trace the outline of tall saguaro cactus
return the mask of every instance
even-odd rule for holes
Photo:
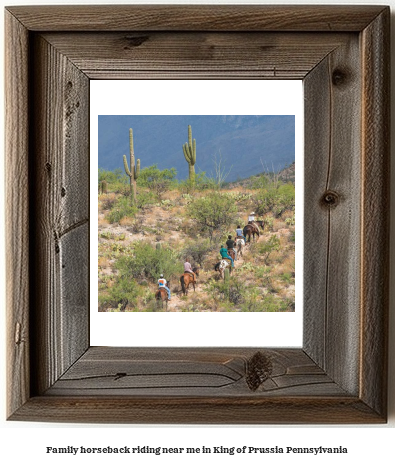
[[[193,185],[195,181],[195,174],[196,152],[196,141],[194,138],[192,141],[192,132],[191,125],[188,125],[188,143],[183,144],[183,150],[185,158],[188,163],[189,167],[189,180]]]
[[[130,189],[132,201],[132,204],[135,204],[137,196],[136,181],[139,176],[140,172],[140,159],[137,159],[137,162],[135,166],[135,159],[133,141],[133,131],[130,127],[129,131],[130,151],[130,169],[129,169],[126,156],[124,154],[123,158],[124,166],[126,174],[130,177]]]

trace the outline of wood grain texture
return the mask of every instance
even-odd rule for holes
[[[32,257],[35,274],[33,281],[34,329],[32,334],[36,346],[34,350],[34,366],[37,373],[34,383],[35,393],[43,393],[89,346],[89,316],[88,261],[89,257],[88,240],[89,202],[89,80],[63,55],[57,51],[41,37],[37,36],[31,42],[36,62],[31,79],[34,115],[31,127],[34,136],[31,177],[35,189],[31,197],[35,218],[31,221]]]
[[[340,387],[301,350],[294,349],[260,350],[266,356],[269,366],[265,378],[255,391],[248,386],[248,362],[257,350],[250,349],[222,349],[216,348],[194,349],[176,348],[178,349],[153,348],[148,350],[144,348],[119,348],[93,347],[53,385],[46,395],[107,395],[109,390],[115,395],[142,396],[206,396],[219,397],[224,396],[243,397],[284,396],[285,392],[288,396],[303,396],[307,394],[319,396],[344,396],[344,390]]]
[[[166,31],[303,31],[362,31],[384,8],[380,6],[352,6],[340,5],[335,7],[323,5],[306,6],[308,5],[254,6],[227,5],[221,6],[195,5],[132,6],[120,5],[86,6],[79,5],[49,6],[8,7],[9,11],[16,16],[31,31],[139,31],[143,30]]]
[[[7,257],[8,378],[8,419],[75,422],[174,423],[380,423],[386,420],[386,374],[388,291],[388,218],[389,132],[388,111],[389,81],[388,58],[389,8],[380,7],[201,7],[72,7],[11,7],[6,14],[7,22],[7,124]],[[272,79],[279,78],[305,78],[306,168],[305,322],[304,345],[301,350],[262,350],[260,360],[253,349],[177,349],[89,348],[88,242],[89,112],[89,79],[224,78]]]
[[[224,397],[170,397],[165,400],[154,396],[148,399],[139,397],[94,397],[89,395],[81,397],[71,395],[64,397],[34,397],[22,407],[12,416],[12,420],[32,421],[89,423],[137,423],[156,424],[160,423],[177,424],[337,424],[383,424],[383,418],[378,415],[356,397],[291,397],[279,398],[273,397],[264,399]]]
[[[49,33],[44,35],[45,39],[57,50],[67,57],[91,79],[102,79],[110,74],[113,79],[154,78],[205,78],[209,79],[230,78],[303,79],[321,60],[347,40],[349,34],[345,33],[312,35],[312,33],[221,33],[195,32],[164,33],[141,32],[137,33],[111,33],[89,34],[75,33],[71,34]],[[295,65],[295,56],[299,59]]]
[[[363,47],[362,61],[365,72],[363,76],[362,127],[363,193],[361,249],[363,254],[363,261],[361,273],[363,285],[361,303],[361,374],[360,396],[368,404],[384,415],[387,409],[387,356],[389,296],[389,260],[390,170],[390,49],[390,13],[388,8],[365,29],[362,35]]]
[[[29,347],[29,291],[30,287],[29,264],[29,153],[28,144],[29,140],[28,123],[28,31],[9,13],[5,11],[5,36],[6,42],[5,71],[6,75],[5,102],[6,123],[5,134],[5,159],[6,175],[5,186],[6,208],[6,263],[7,353],[7,413],[11,414],[27,400],[30,394],[29,380],[30,374]]]
[[[360,125],[361,115],[359,94],[362,71],[359,56],[359,39],[356,35],[325,58],[305,80],[305,93],[309,98],[306,104],[305,125],[306,146],[305,157],[305,252],[311,254],[305,258],[305,302],[304,317],[305,347],[318,364],[346,390],[354,394],[358,393],[359,344],[360,280],[361,253],[359,243],[361,222],[360,217],[361,173],[360,150]]]

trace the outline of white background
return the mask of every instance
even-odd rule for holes
[[[98,115],[219,115],[295,115],[296,206],[296,312],[214,312],[187,313],[183,312],[153,312],[141,314],[128,312],[97,312],[98,286],[96,275],[91,275],[91,298],[90,337],[92,346],[151,346],[174,347],[191,346],[195,347],[226,346],[302,347],[303,306],[302,302],[303,256],[303,94],[302,81],[296,80],[270,81],[180,80],[131,81],[93,80],[90,85],[91,113],[90,117],[91,149],[91,168],[98,168]],[[97,273],[97,239],[98,227],[96,218],[92,216],[90,229],[91,237],[91,273]],[[91,171],[91,214],[97,214],[97,173]],[[190,86],[194,88],[194,94],[189,93]]]
[[[204,465],[211,467],[218,464],[228,469],[239,468],[245,465],[261,468],[276,465],[280,467],[331,470],[335,467],[340,469],[357,467],[362,470],[376,468],[394,468],[395,418],[394,399],[395,395],[394,378],[394,292],[391,296],[390,333],[390,385],[389,424],[377,426],[144,426],[56,425],[41,423],[17,423],[5,421],[4,373],[5,369],[5,341],[2,340],[0,371],[1,377],[0,464],[3,468],[33,468],[62,470],[71,468],[82,469],[92,465],[99,469],[119,464],[124,468],[151,468],[155,465],[170,469],[193,468]],[[278,445],[298,447],[335,446],[341,445],[348,448],[349,454],[328,456],[296,455],[249,456],[241,455],[200,455],[193,458],[189,456],[158,456],[150,455],[137,457],[49,455],[45,454],[45,446],[62,447],[69,445],[91,447],[108,446],[189,446],[246,446],[265,447]],[[348,2],[336,1],[322,2],[305,0],[290,2],[270,0],[270,4],[298,3],[307,4],[327,3],[334,4],[384,4],[380,1],[360,2]],[[30,2],[36,4],[96,4],[109,3],[98,0],[79,2],[60,2],[52,0],[48,2],[38,1]],[[0,298],[2,315],[1,328],[4,339],[5,312],[4,295]],[[4,294],[4,261],[1,265],[1,286]],[[391,269],[395,268],[394,244],[392,240]],[[3,202],[3,191],[0,195],[1,220],[4,221]],[[4,260],[4,242],[1,243],[0,260]],[[24,5],[29,2],[13,0],[12,4]],[[178,3],[167,0],[160,2],[151,1],[142,3]],[[395,0],[385,2],[395,9]],[[4,224],[0,224],[2,242]],[[212,2],[207,3],[243,3],[243,2]],[[391,207],[395,207],[393,193]],[[134,3],[117,0],[117,3]],[[0,54],[3,54],[3,45],[0,46]],[[3,125],[0,130],[3,140]],[[257,1],[249,4],[265,3]],[[392,186],[395,180],[392,173]]]

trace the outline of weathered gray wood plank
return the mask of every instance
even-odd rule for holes
[[[142,32],[138,33],[105,33],[88,35],[79,33],[68,34],[50,33],[44,35],[45,39],[91,78],[102,78],[106,72],[117,78],[135,78],[144,73],[147,77],[151,73],[180,74],[192,76],[196,74],[210,78],[212,73],[225,77],[227,73],[242,77],[253,71],[257,77],[274,78],[302,78],[328,54],[346,41],[349,34],[345,33],[331,34],[323,34],[313,40],[311,34],[269,33],[221,33],[195,32],[165,33]],[[295,66],[295,59],[297,54],[298,60]]]
[[[73,7],[12,7],[8,11],[7,63],[14,75],[7,74],[7,135],[7,197],[12,211],[7,212],[8,283],[7,288],[9,407],[9,419],[71,422],[266,423],[378,423],[386,420],[386,371],[388,292],[388,220],[387,216],[389,136],[387,99],[389,95],[388,47],[389,9],[384,7],[232,7],[174,7],[82,7],[78,11]],[[85,281],[88,258],[81,257],[87,238],[87,218],[86,193],[75,195],[87,176],[87,147],[88,73],[95,78],[272,78],[281,61],[281,78],[294,78],[306,73],[306,120],[310,125],[306,137],[308,182],[306,193],[313,202],[309,207],[315,217],[306,218],[310,243],[305,257],[311,285],[306,285],[305,351],[272,350],[266,380],[253,392],[248,376],[250,351],[194,350],[187,354],[174,348],[154,359],[149,350],[134,351],[132,361],[122,350],[90,350],[78,360],[88,346],[88,301]],[[281,47],[288,52],[277,59],[267,39],[261,52],[250,32],[323,31],[341,37],[332,31],[362,32],[357,51],[349,36],[326,55],[322,33],[311,35],[311,42],[299,50],[283,40]],[[74,65],[66,53],[30,32],[34,30],[60,32],[59,40],[66,45],[69,31],[133,31],[127,45],[118,40],[103,51],[106,57],[93,50],[91,59],[74,38],[69,39]],[[137,44],[140,31],[183,31],[201,31],[195,50],[191,43],[184,53],[166,34],[168,61],[162,60],[151,46],[162,36]],[[260,66],[235,48],[235,67],[231,68],[231,49],[224,46],[228,31],[249,30],[246,51],[252,50]],[[335,183],[341,196],[335,208],[317,204],[317,199]],[[142,392],[132,395],[128,386],[137,384],[131,374],[145,372]],[[362,158],[346,160],[342,154],[346,148],[353,155],[360,139]],[[180,372],[188,393],[177,391],[175,378]],[[361,129],[353,122],[359,117],[352,96],[361,103]],[[219,68],[214,65],[221,49],[229,55]],[[206,46],[207,32],[221,31],[221,35]],[[355,81],[359,58],[362,57],[362,84]],[[231,392],[221,373],[233,369],[225,375],[236,382]],[[360,214],[355,214],[354,196],[360,190]],[[183,65],[190,54],[195,62],[191,71]],[[213,377],[221,393],[210,393]],[[148,69],[149,56],[156,60],[157,68]],[[155,379],[158,370],[166,373],[161,383]],[[29,57],[33,66],[28,84],[27,71]],[[91,379],[98,382],[96,390],[86,386]],[[361,228],[359,238],[353,238],[358,222]],[[32,371],[33,391],[29,390],[29,372]],[[346,74],[332,74],[335,65]],[[339,105],[350,119],[339,116]],[[318,64],[311,72],[305,68],[312,64]],[[354,282],[360,261],[359,281]],[[235,380],[242,369],[247,375]],[[138,68],[131,69],[134,55]],[[341,227],[344,219],[351,231]],[[205,381],[194,380],[205,373]],[[28,102],[28,85],[33,93]],[[337,280],[335,267],[342,270]],[[354,315],[357,302],[360,315]],[[358,329],[358,346],[354,340]],[[114,69],[111,59],[118,61]]]
[[[37,35],[32,45],[36,62],[32,79],[33,99],[32,132],[34,136],[32,178],[35,190],[31,196],[36,217],[32,223],[33,238],[32,249],[35,272],[34,281],[34,318],[35,322],[34,337],[38,346],[35,350],[35,366],[38,370],[36,388],[39,393],[45,390],[85,351],[89,344],[89,325],[88,264],[89,255],[88,242],[89,197],[89,83],[85,75],[41,37]]]
[[[362,59],[364,71],[362,86],[362,134],[364,138],[362,144],[362,155],[363,163],[362,184],[364,191],[362,202],[362,254],[361,343],[361,374],[360,395],[363,400],[384,415],[387,409],[387,369],[389,290],[389,232],[390,202],[390,81],[390,13],[388,8],[365,29],[362,35],[363,54]]]
[[[6,223],[6,298],[7,340],[7,413],[11,414],[21,406],[28,398],[30,393],[29,322],[30,284],[29,261],[29,162],[28,101],[28,31],[9,13],[5,11],[5,39],[6,43],[5,66],[5,102],[6,124],[5,131],[5,155],[6,177],[5,181]]]
[[[48,396],[94,394],[95,396],[108,394],[109,389],[114,394],[134,396],[144,394],[148,396],[228,396],[241,397],[281,395],[286,392],[289,396],[302,396],[308,393],[312,395],[333,395],[344,396],[345,392],[300,349],[261,350],[267,361],[267,367],[260,372],[266,374],[265,378],[255,390],[248,385],[249,363],[251,357],[258,351],[251,349],[207,349],[123,348],[92,347],[46,392]]]
[[[40,6],[8,7],[9,11],[17,16],[26,27],[33,31],[48,31],[65,30],[65,24],[68,31],[80,30],[85,31],[139,31],[143,30],[166,31],[265,31],[359,31],[363,29],[383,10],[383,6],[359,6],[357,10],[355,6],[341,5],[336,6],[328,5],[282,5],[278,6],[270,5],[224,5],[184,5],[180,6],[170,5],[141,5],[137,6],[123,5],[102,5],[98,6],[72,5],[63,6]]]
[[[359,51],[359,39],[356,35],[349,43],[335,50],[330,56],[329,64],[331,105],[330,158],[328,165],[326,190],[336,193],[334,204],[326,204],[329,215],[328,242],[327,296],[326,361],[326,372],[340,385],[351,394],[357,394],[359,385],[358,372],[359,367],[360,301],[360,278],[361,256],[360,241],[361,219],[361,143],[360,134],[361,110],[360,95],[362,74]]]
[[[304,217],[304,282],[303,343],[305,351],[321,368],[326,369],[326,337],[327,281],[327,256],[328,246],[329,212],[323,209],[320,200],[326,189],[331,140],[330,135],[330,118],[331,114],[329,61],[329,57],[325,57],[320,64],[311,71],[304,80],[305,103],[304,110],[305,118],[304,189],[305,210]]]
[[[62,352],[60,359],[62,362],[62,370],[66,370],[72,364],[85,352],[89,344],[89,300],[90,288],[89,265],[89,247],[90,243],[89,234],[89,227],[87,223],[83,223],[63,235],[59,241],[60,245],[59,262],[60,277],[61,317],[59,327]]]
[[[220,397],[169,397],[165,399],[156,397],[133,397],[112,396],[96,397],[91,395],[80,397],[71,394],[65,397],[34,397],[12,416],[12,420],[58,422],[91,423],[135,423],[156,424],[160,423],[175,424],[323,424],[348,424],[383,423],[383,419],[357,398],[332,396],[312,397],[306,395],[299,397],[269,397],[264,399],[250,398]]]
[[[360,94],[361,66],[359,56],[359,38],[355,36],[331,53],[305,80],[305,90],[311,97],[306,105],[305,125],[307,142],[305,157],[306,161],[305,184],[306,195],[305,248],[307,255],[305,261],[305,329],[306,349],[336,382],[349,392],[354,394],[358,393],[359,344],[360,270],[361,263],[360,236],[361,157],[360,140],[360,125],[361,115]],[[320,82],[320,92],[315,86]],[[321,341],[316,341],[317,334]]]

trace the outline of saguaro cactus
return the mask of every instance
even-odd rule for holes
[[[196,141],[194,138],[192,141],[192,132],[191,125],[188,125],[188,143],[183,144],[183,150],[185,158],[188,163],[189,167],[189,180],[193,185],[195,181],[195,174],[196,152]]]
[[[101,195],[102,194],[106,194],[108,190],[108,184],[106,180],[102,180],[100,184]]]
[[[132,201],[132,204],[135,204],[137,196],[136,181],[140,173],[140,159],[137,159],[137,162],[135,166],[135,161],[133,141],[133,131],[130,127],[129,131],[130,149],[130,170],[128,166],[127,161],[125,154],[123,157],[124,166],[126,174],[130,177],[130,189]]]

